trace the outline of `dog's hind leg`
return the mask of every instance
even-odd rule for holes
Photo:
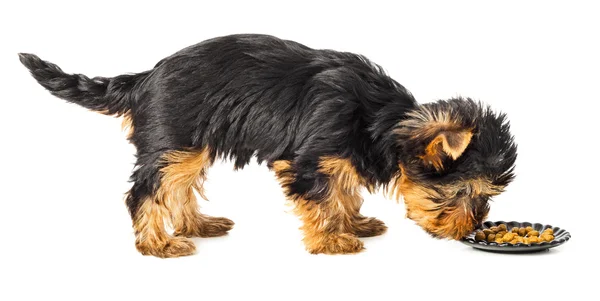
[[[175,151],[166,153],[163,158],[166,165],[161,169],[161,191],[164,195],[163,198],[169,205],[173,227],[177,236],[194,237],[213,237],[225,235],[233,227],[234,223],[229,219],[221,217],[212,217],[207,215],[201,214],[194,193],[194,188],[202,198],[206,199],[204,192],[203,185],[206,178],[207,169],[213,162],[211,157],[209,148],[207,147],[200,151]]]
[[[169,257],[178,257],[193,254],[195,251],[195,245],[190,239],[181,237],[173,237],[165,230],[165,223],[169,223],[171,219],[170,210],[164,199],[160,197],[157,192],[157,188],[160,184],[160,177],[159,164],[161,153],[139,155],[135,170],[131,178],[134,183],[126,198],[126,204],[133,220],[133,226],[135,233],[135,244],[138,251],[145,255],[151,255],[164,258]]]
[[[224,235],[234,225],[230,219],[206,216],[200,213],[193,190],[196,189],[203,196],[202,184],[205,178],[206,169],[211,163],[208,148],[201,151],[173,151],[150,155],[139,156],[137,168],[132,177],[134,184],[127,197],[127,204],[133,219],[133,225],[136,237],[136,247],[143,255],[153,255],[159,257],[175,257],[189,255],[194,253],[195,247],[192,241],[182,236],[190,237],[195,236],[208,237]],[[165,223],[173,225],[175,237],[168,234],[165,229]]]
[[[321,179],[310,184],[310,191],[317,192],[318,196],[310,196],[310,193],[300,193],[294,190],[307,185],[300,182],[307,179],[301,177],[289,161],[277,161],[273,163],[273,168],[289,199],[295,203],[295,213],[299,216],[303,223],[301,228],[304,233],[304,242],[308,251],[312,253],[324,253],[331,254],[360,252],[363,248],[363,243],[357,236],[367,236],[385,231],[385,225],[381,222],[373,228],[375,219],[367,219],[358,213],[363,202],[359,192],[364,182],[347,159],[335,158],[320,158],[317,172],[311,174],[320,174]],[[383,226],[383,230],[376,230]]]

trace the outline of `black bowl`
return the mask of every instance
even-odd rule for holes
[[[500,221],[494,222],[490,221],[486,221],[483,225],[475,230],[481,230],[490,228],[501,224],[505,224],[509,230],[515,227],[525,227],[530,226],[541,233],[545,228],[552,228],[554,234],[554,239],[550,242],[544,242],[536,244],[529,244],[519,243],[515,244],[503,243],[499,244],[495,242],[479,241],[475,241],[475,231],[465,237],[460,241],[463,243],[477,249],[495,252],[510,253],[528,253],[541,251],[562,245],[571,238],[570,233],[564,229],[538,223],[518,222],[513,221],[509,222]]]

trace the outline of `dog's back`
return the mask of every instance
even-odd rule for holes
[[[329,145],[337,145],[340,149],[323,151],[331,153],[344,152],[348,141],[367,135],[362,125],[348,126],[353,123],[364,122],[386,103],[404,101],[409,108],[414,105],[412,98],[401,87],[365,58],[354,54],[325,50],[313,50],[301,44],[264,35],[233,35],[209,40],[187,48],[161,61],[144,82],[136,98],[137,102],[132,111],[134,126],[150,129],[164,128],[165,134],[173,139],[169,148],[178,149],[182,147],[202,148],[209,145],[216,156],[229,156],[235,159],[235,166],[240,169],[256,154],[258,161],[272,162],[281,159],[291,160],[304,147],[315,151],[314,139],[339,139],[340,141]],[[134,131],[133,143],[144,149],[144,137],[138,137]],[[349,132],[352,127],[361,131]]]

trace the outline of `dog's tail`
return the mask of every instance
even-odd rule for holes
[[[33,54],[20,53],[19,57],[22,64],[29,69],[31,74],[40,84],[54,95],[67,101],[104,114],[120,116],[127,113],[131,107],[131,98],[132,91],[138,82],[142,81],[149,73],[149,71],[141,73],[128,75],[122,75],[111,78],[99,77],[90,78],[81,74],[68,74],[64,72],[55,64],[42,60],[37,56]]]

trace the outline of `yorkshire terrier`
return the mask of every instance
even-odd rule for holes
[[[59,67],[32,54],[19,54],[20,60],[42,86],[58,97],[102,114],[123,117],[123,123],[129,129],[128,139],[137,149],[137,161],[131,177],[132,187],[126,196],[126,204],[133,221],[136,248],[143,254],[161,257],[175,257],[193,254],[196,246],[188,237],[214,237],[226,234],[235,225],[230,219],[205,215],[199,212],[194,190],[204,198],[203,184],[209,167],[219,158],[230,158],[240,170],[255,157],[273,170],[288,199],[296,205],[294,211],[303,222],[304,243],[309,252],[333,254],[361,252],[364,248],[360,237],[381,235],[388,229],[381,220],[360,215],[362,188],[372,193],[381,188],[397,198],[403,196],[409,218],[435,237],[459,239],[473,231],[487,216],[489,198],[501,193],[513,178],[516,148],[505,114],[496,114],[487,106],[468,98],[456,98],[419,105],[408,90],[387,75],[382,68],[361,55],[330,50],[316,50],[295,42],[266,35],[242,34],[210,39],[184,49],[158,62],[150,71],[107,78],[64,73]],[[171,235],[165,228],[165,222],[175,230]]]

